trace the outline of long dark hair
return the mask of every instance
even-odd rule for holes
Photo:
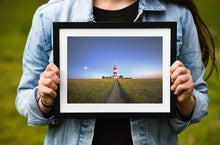
[[[214,70],[216,70],[217,74],[217,78],[218,76],[218,70],[216,64],[215,49],[215,45],[214,40],[209,30],[204,22],[200,16],[198,11],[193,1],[194,0],[163,0],[161,1],[173,3],[184,6],[185,7],[190,10],[193,16],[198,33],[200,45],[201,47],[202,56],[202,60],[205,66],[206,67],[209,63],[210,62],[211,66],[210,71],[209,70],[207,77],[204,79],[206,80],[210,77]],[[211,60],[211,63],[210,61]]]

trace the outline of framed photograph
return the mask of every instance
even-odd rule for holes
[[[93,23],[55,22],[53,24],[54,52],[54,62],[60,70],[60,77],[61,81],[57,93],[57,97],[55,101],[55,114],[57,117],[70,118],[122,118],[128,117],[141,118],[168,118],[174,116],[176,107],[175,102],[175,97],[170,88],[171,84],[169,70],[171,65],[176,59],[176,22],[154,22],[132,23]]]

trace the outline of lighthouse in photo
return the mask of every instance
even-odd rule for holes
[[[113,71],[113,77],[111,78],[118,78],[117,72],[117,68],[115,64],[114,66]]]

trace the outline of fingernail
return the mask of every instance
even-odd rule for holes
[[[177,95],[176,91],[175,90],[174,94]]]
[[[173,91],[174,87],[175,86],[171,86],[171,90]]]

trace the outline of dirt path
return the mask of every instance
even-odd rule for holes
[[[116,80],[112,91],[108,99],[107,99],[106,103],[125,103],[124,99],[120,97],[121,92],[120,94],[120,88],[118,82],[118,80]]]

